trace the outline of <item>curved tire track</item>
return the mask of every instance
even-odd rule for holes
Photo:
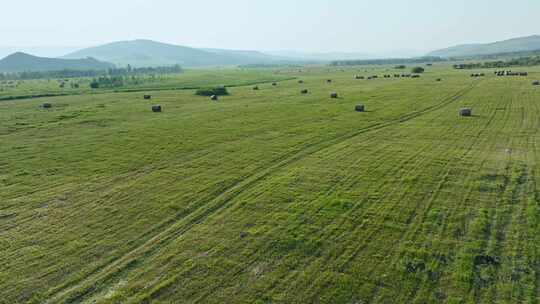
[[[161,248],[187,232],[194,226],[201,223],[217,212],[230,206],[228,203],[240,195],[245,191],[269,176],[275,171],[285,167],[301,159],[365,133],[372,132],[402,123],[440,109],[456,101],[476,87],[479,82],[475,82],[436,104],[417,111],[411,112],[390,120],[373,124],[364,128],[353,131],[329,140],[311,144],[301,150],[288,153],[277,159],[266,168],[259,171],[234,184],[230,188],[184,218],[161,231],[144,243],[122,256],[112,260],[109,264],[98,269],[86,278],[79,281],[69,283],[52,292],[48,295],[49,299],[46,303],[70,303],[79,302],[102,289],[104,284],[118,277],[135,265],[141,259],[152,255]]]

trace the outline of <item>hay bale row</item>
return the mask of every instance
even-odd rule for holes
[[[483,77],[486,75],[483,73],[474,73],[470,75],[470,76],[474,78],[479,77]]]
[[[388,79],[393,77],[396,78],[420,78],[421,76],[422,75],[416,74],[392,74],[394,75],[389,74],[385,74],[381,77]],[[370,80],[379,78],[379,76],[375,75],[371,76],[369,76],[366,78],[362,76],[355,76],[356,79],[365,79]]]
[[[510,70],[504,70],[500,71],[494,71],[494,74],[497,76],[524,76],[524,77],[528,76],[528,72],[514,72]]]

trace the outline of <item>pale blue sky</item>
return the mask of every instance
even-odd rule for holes
[[[100,0],[84,1],[62,0],[16,0],[2,2],[2,15],[0,19],[0,45],[11,46],[59,45],[68,46],[89,46],[120,40],[143,38],[190,46],[238,49],[322,51],[341,51],[375,53],[406,49],[430,50],[457,44],[475,42],[488,42],[526,35],[540,34],[540,0],[328,0],[194,0]]]

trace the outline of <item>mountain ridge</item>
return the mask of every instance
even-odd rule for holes
[[[102,70],[115,67],[115,65],[111,63],[100,61],[91,57],[79,59],[66,59],[56,58],[40,57],[21,52],[16,52],[0,60],[0,72],[23,72],[46,71],[73,70]]]
[[[520,37],[488,43],[478,43],[462,44],[446,48],[433,51],[427,54],[427,56],[443,57],[447,58],[452,57],[464,57],[486,55],[492,55],[500,53],[505,53],[529,51],[540,50],[540,35],[529,35],[531,36]]]
[[[136,40],[119,41],[84,49],[68,54],[62,57],[72,59],[90,57],[105,61],[112,62],[118,65],[146,66],[169,65],[173,65],[177,64],[188,67],[230,65],[234,65],[256,63],[270,63],[280,60],[272,56],[256,51],[243,51],[216,49],[201,49],[164,43],[146,39],[138,39]]]

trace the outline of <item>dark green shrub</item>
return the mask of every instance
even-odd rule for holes
[[[230,95],[225,87],[216,87],[214,88],[207,88],[199,89],[196,91],[196,95],[203,96],[210,96],[215,95],[217,96]]]
[[[90,87],[93,89],[95,89],[99,88],[99,82],[95,79],[90,83]]]
[[[416,67],[412,69],[412,73],[419,74],[423,73],[425,70],[424,68],[420,67]]]

